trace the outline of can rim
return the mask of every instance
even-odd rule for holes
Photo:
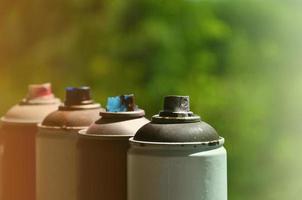
[[[16,120],[9,120],[5,118],[7,117],[1,117],[0,120],[1,123],[9,125],[26,125],[30,126],[31,125],[35,125],[39,123],[40,123],[40,121],[36,121],[34,120],[30,121]]]
[[[37,127],[40,129],[56,130],[60,129],[65,130],[80,130],[85,129],[88,127],[86,126],[82,126],[84,127],[78,126],[73,127],[69,126],[50,126],[42,125],[42,123],[38,123]]]
[[[129,139],[130,144],[134,146],[138,146],[142,147],[147,146],[159,147],[163,146],[176,147],[185,147],[202,148],[206,148],[204,147],[211,148],[217,148],[223,146],[224,142],[225,141],[223,137],[219,137],[219,139],[217,140],[202,142],[152,142],[140,141],[134,140],[134,137],[133,137]]]
[[[109,134],[111,135],[106,134],[108,135],[104,135],[98,134],[100,135],[94,134],[87,134],[87,132],[88,128],[87,128],[80,130],[78,133],[81,138],[85,138],[96,139],[103,140],[116,139],[114,140],[123,139],[127,139],[133,137],[133,135],[117,135]]]
[[[103,118],[139,118],[145,116],[145,111],[142,109],[138,109],[134,111],[120,112],[106,112],[108,111],[102,112],[101,110],[100,115]]]
[[[28,106],[35,105],[45,105],[58,104],[62,101],[60,99],[54,96],[51,97],[53,98],[45,98],[45,97],[34,99],[29,99],[23,98],[19,103],[19,105],[24,105]]]
[[[66,111],[81,110],[86,110],[93,109],[102,108],[101,104],[99,103],[91,103],[93,104],[82,105],[78,105],[66,106],[65,104],[61,104],[58,109],[58,110],[62,111]]]

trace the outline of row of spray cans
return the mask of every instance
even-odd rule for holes
[[[226,152],[223,146],[224,141],[211,126],[201,120],[201,118],[190,111],[189,96],[165,96],[163,110],[157,115],[153,116],[151,122],[144,117],[145,112],[137,106],[133,95],[125,95],[108,98],[106,110],[92,99],[89,87],[67,88],[64,104],[52,94],[50,83],[42,85],[29,85],[29,95],[17,105],[10,109],[5,116],[1,118],[0,147],[0,200],[7,200],[137,200],[227,200],[227,185]]]

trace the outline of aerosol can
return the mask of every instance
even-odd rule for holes
[[[27,97],[25,98],[19,103],[11,108],[1,119],[1,137],[3,156],[1,170],[1,179],[0,181],[2,186],[1,191],[3,200],[35,200],[35,136],[37,132],[37,124],[42,122],[46,115],[55,110],[60,103],[59,99],[55,98],[51,90],[51,84],[43,84],[41,85],[29,85],[29,89]]]
[[[152,121],[139,129],[134,137],[130,139],[131,147],[128,153],[128,165],[127,169],[128,179],[128,200],[227,200],[227,180],[226,151],[223,145],[224,141],[210,125],[202,121],[199,116],[193,114],[189,109],[189,96],[167,96],[164,100],[164,110],[152,117]]]
[[[100,105],[92,100],[89,87],[82,87],[78,88],[72,87],[66,88],[66,96],[64,104],[58,107],[58,109],[47,116],[39,126],[37,138],[37,150],[36,152],[37,162],[36,166],[37,170],[37,200],[77,200],[77,195],[78,183],[77,174],[76,147],[78,135],[78,131],[86,128],[97,119],[99,118],[99,112],[103,110]]]
[[[123,95],[109,98],[108,97],[107,112],[101,112],[100,114],[101,118],[91,125],[87,130],[83,130],[79,132],[79,141],[78,145],[80,153],[79,164],[80,168],[79,172],[80,180],[79,194],[80,200],[126,200],[126,158],[129,145],[128,141],[130,137],[133,137],[137,130],[150,121],[144,118],[145,113],[144,110],[139,109],[135,104],[133,95]]]

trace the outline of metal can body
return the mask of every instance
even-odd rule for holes
[[[84,138],[80,139],[79,144],[79,168],[80,166],[79,174],[80,184],[79,191],[79,196],[81,200],[94,200],[98,199],[115,200],[126,200],[126,153],[129,146],[128,137],[123,138],[115,139],[114,138],[100,139],[92,139]]]
[[[66,98],[64,104],[60,106],[57,110],[49,114],[38,127],[39,128],[37,136],[36,153],[37,160],[36,165],[36,177],[37,187],[36,194],[37,200],[77,200],[77,191],[79,183],[77,173],[78,168],[77,155],[77,149],[78,131],[86,128],[97,119],[99,118],[99,112],[105,110],[97,103],[96,103],[91,99],[89,87],[85,87],[75,88],[71,87],[66,89]]]
[[[227,160],[226,151],[223,146],[224,142],[224,138],[220,137],[217,132],[212,126],[201,120],[199,116],[190,111],[188,96],[177,96],[166,96],[164,100],[164,109],[157,115],[153,116],[151,122],[145,125],[138,130],[133,138],[130,139],[131,148],[128,152],[127,163],[128,193],[128,200],[227,200]]]
[[[0,127],[0,199],[2,200],[3,198],[3,191],[2,193],[3,187],[3,182],[2,184],[3,178],[3,173],[2,175],[3,169],[2,170],[3,164],[3,159],[4,147],[2,139],[1,126]]]
[[[224,147],[220,147],[216,149],[203,151],[202,149],[194,148],[187,148],[184,146],[179,145],[178,147],[172,149],[164,146],[154,148],[153,146],[148,145],[142,146],[132,145],[132,146],[128,153],[128,200],[186,200],[227,200],[227,193],[226,154]]]
[[[2,124],[3,132],[2,138],[4,147],[2,163],[2,193],[3,199],[12,200],[24,199],[25,200],[31,200],[35,199],[35,135],[37,131],[36,124],[26,125],[18,124],[12,125]]]
[[[27,97],[18,104],[12,107],[1,119],[1,142],[3,146],[3,154],[1,170],[1,184],[2,200],[35,200],[35,149],[35,138],[37,131],[37,124],[42,122],[45,116],[56,109],[60,103],[59,99],[56,99],[52,93],[50,84],[44,84],[40,85],[30,85]]]
[[[37,183],[37,199],[44,200],[58,200],[62,199],[67,200],[75,200],[76,198],[77,185],[76,172],[76,155],[77,129],[71,130],[66,130],[40,129],[39,133],[38,133],[36,145],[37,149],[36,155],[37,165],[36,177]]]
[[[127,181],[126,179],[127,153],[129,146],[129,140],[140,127],[149,122],[144,116],[144,110],[137,110],[139,111],[125,112],[119,112],[115,113],[105,112],[101,113],[102,118],[89,127],[89,129],[80,131],[78,144],[79,154],[79,180],[80,186],[78,191],[79,193],[80,200],[96,200],[100,199],[111,200],[127,200]]]

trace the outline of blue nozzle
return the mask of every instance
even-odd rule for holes
[[[108,97],[107,106],[107,111],[110,112],[121,112],[134,111],[137,107],[134,102],[134,95],[122,95],[120,96],[112,97]]]

